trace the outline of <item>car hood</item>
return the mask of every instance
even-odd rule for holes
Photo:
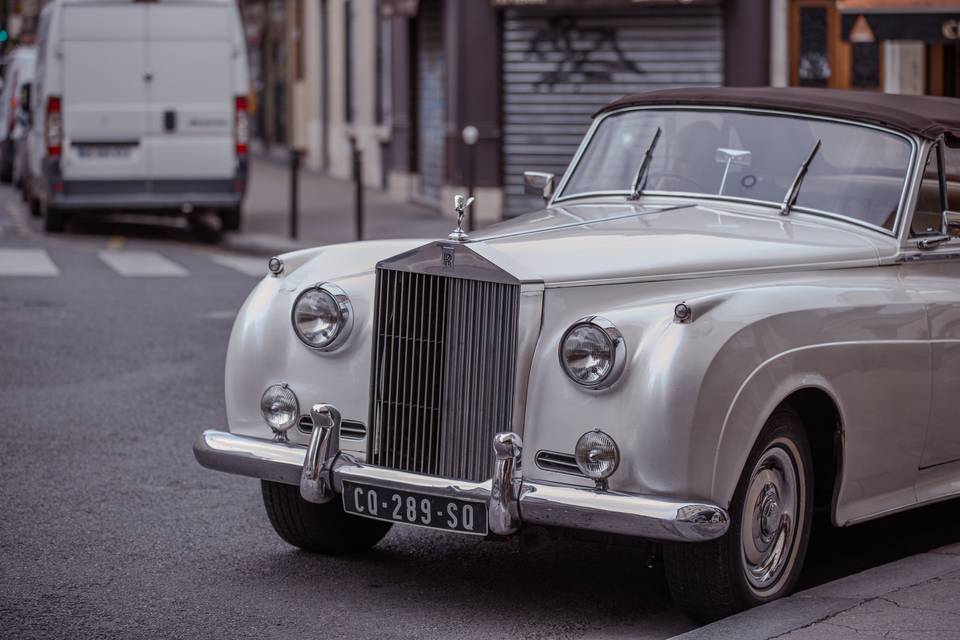
[[[472,236],[469,245],[476,253],[525,280],[541,280],[547,284],[573,284],[603,281],[639,281],[717,275],[741,271],[832,268],[876,265],[885,252],[896,252],[895,239],[851,224],[797,213],[785,218],[772,211],[722,205],[656,206],[618,203],[614,204],[583,204],[548,208],[487,229]]]

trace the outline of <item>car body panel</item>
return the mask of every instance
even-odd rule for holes
[[[679,496],[729,507],[748,454],[773,409],[798,391],[815,390],[835,404],[838,465],[831,517],[841,526],[960,493],[960,444],[950,403],[959,390],[955,371],[960,369],[960,287],[956,286],[960,253],[954,240],[932,251],[919,249],[917,239],[908,237],[909,213],[919,188],[920,162],[933,142],[915,137],[913,158],[896,236],[834,217],[799,210],[782,217],[774,205],[673,195],[644,196],[638,203],[604,194],[564,202],[478,233],[468,242],[439,241],[447,253],[474,252],[523,282],[540,311],[522,335],[520,348],[530,350],[528,376],[520,391],[526,403],[522,423],[515,424],[523,439],[522,474],[533,481],[591,487],[588,478],[538,468],[535,455],[542,450],[572,454],[578,436],[599,427],[615,438],[624,458],[609,482],[610,490],[653,496]],[[374,271],[377,262],[410,251],[425,261],[438,259],[437,242],[413,240],[339,245],[282,256],[285,272],[260,283],[237,317],[228,354],[226,383],[229,429],[244,436],[270,437],[257,408],[260,394],[270,383],[287,382],[304,403],[335,403],[345,418],[368,423]],[[562,334],[578,319],[596,314],[612,322],[624,336],[628,361],[623,376],[609,388],[591,391],[572,382],[557,363]],[[334,282],[349,294],[356,315],[353,332],[343,349],[320,354],[299,343],[290,326],[291,308],[298,292],[324,280]],[[365,442],[343,442],[344,449],[363,460]],[[693,311],[689,321],[678,321],[673,310],[682,301]],[[291,440],[306,445],[306,434],[291,432]]]

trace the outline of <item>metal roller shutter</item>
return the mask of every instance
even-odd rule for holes
[[[511,10],[504,12],[502,51],[504,146],[504,216],[511,217],[543,206],[539,198],[523,196],[522,171],[537,170],[562,174],[590,123],[590,115],[599,107],[627,93],[665,87],[721,84],[723,55],[722,22],[720,4],[700,4],[688,6],[639,7],[628,12],[557,13]]]
[[[433,205],[439,205],[445,174],[444,170],[445,156],[445,71],[443,37],[442,6],[439,0],[422,1],[418,17],[417,88],[417,161],[419,177],[418,196],[423,200]]]

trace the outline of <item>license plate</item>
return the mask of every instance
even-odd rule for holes
[[[488,534],[487,511],[485,503],[451,498],[445,498],[343,481],[343,505],[345,511],[352,514],[380,520],[475,535],[484,535]]]
[[[126,158],[130,156],[133,146],[131,145],[122,145],[80,144],[75,146],[78,156],[82,158],[112,159],[119,158]]]

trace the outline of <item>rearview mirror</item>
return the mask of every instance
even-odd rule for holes
[[[715,159],[716,163],[725,164],[724,170],[720,186],[718,191],[718,195],[723,195],[723,193],[731,165],[747,166],[751,165],[752,155],[750,151],[746,150],[727,148],[718,148],[716,151]]]
[[[524,183],[524,192],[529,195],[537,195],[542,197],[545,203],[549,201],[553,195],[555,187],[555,175],[551,173],[532,171],[527,171],[523,173]]]

